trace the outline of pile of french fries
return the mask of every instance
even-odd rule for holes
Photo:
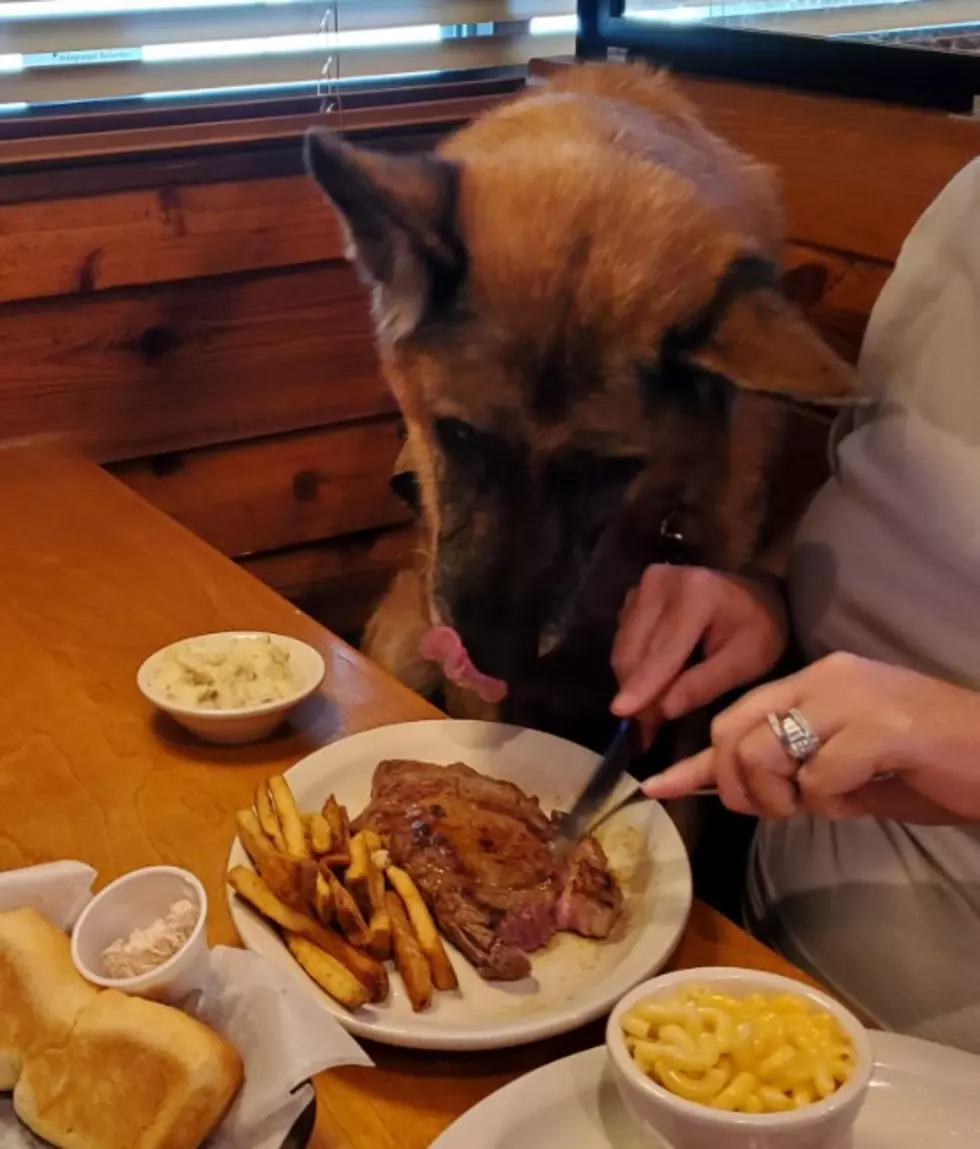
[[[331,795],[319,813],[301,814],[285,779],[274,776],[258,787],[253,808],[237,812],[238,835],[256,870],[235,865],[227,876],[234,891],[280,930],[290,952],[307,974],[338,1002],[353,1011],[371,1002],[385,1002],[390,994],[386,962],[392,958],[415,1012],[429,1008],[434,990],[456,990],[457,979],[429,910],[409,873],[392,864],[383,843],[372,830],[351,834],[348,813]]]

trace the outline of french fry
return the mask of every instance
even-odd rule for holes
[[[370,955],[380,961],[388,961],[392,955],[392,926],[387,909],[380,909],[373,912],[368,922],[366,936],[365,947]]]
[[[390,856],[379,835],[374,830],[365,829],[363,833],[375,867],[382,872],[387,869],[390,862]]]
[[[391,926],[395,964],[401,977],[414,1012],[420,1012],[428,1008],[431,1003],[433,987],[431,969],[410,923],[399,895],[389,890],[386,895],[386,908]]]
[[[310,853],[307,844],[305,830],[294,798],[284,778],[280,776],[273,776],[268,781],[269,793],[281,826],[287,852],[298,857],[309,857]]]
[[[313,856],[318,858],[331,853],[333,844],[333,835],[329,824],[324,816],[318,812],[304,816],[310,850]]]
[[[313,907],[315,900],[318,872],[316,864],[312,859],[296,859],[295,862],[297,874],[295,879],[306,911]]]
[[[263,856],[279,853],[274,843],[264,830],[256,813],[253,809],[241,809],[236,814],[236,825],[243,845],[253,862],[258,866],[259,862]]]
[[[329,868],[321,863],[320,873],[330,888],[336,921],[347,940],[354,946],[359,948],[366,945],[368,934],[368,926],[355,900],[349,891]]]
[[[357,833],[350,840],[350,864],[345,876],[345,884],[357,903],[363,915],[369,917],[373,908],[369,892],[371,861],[367,843],[363,834]]]
[[[369,849],[372,853],[376,853],[384,849],[382,840],[375,830],[367,828],[362,831]]]
[[[339,854],[347,853],[350,834],[349,820],[346,810],[338,804],[335,796],[331,795],[324,804],[321,812],[330,826],[333,840],[331,852]]]
[[[424,901],[413,880],[407,872],[395,866],[388,866],[386,876],[403,903],[409,919],[431,969],[433,983],[437,989],[449,991],[458,988],[458,981],[434,922]]]
[[[256,813],[250,809],[240,811],[235,815],[240,840],[256,868],[274,895],[288,906],[303,913],[314,897],[317,873],[315,864],[306,859],[296,858],[279,852],[271,840],[263,831]]]
[[[358,832],[350,840],[351,863],[345,875],[345,884],[354,896],[365,917],[369,919],[374,914],[386,912],[385,897],[386,888],[384,876],[375,861],[368,832]]]
[[[319,919],[324,926],[329,926],[334,918],[334,900],[331,887],[319,872],[316,879],[313,903],[314,908]]]
[[[367,949],[372,955],[380,960],[386,960],[391,957],[392,927],[386,902],[386,885],[384,875],[375,863],[367,833],[361,832],[350,839],[351,864],[346,875],[346,885],[351,891],[368,922]]]
[[[383,871],[378,867],[368,845],[368,899],[373,913],[386,912],[386,884]]]
[[[294,910],[276,898],[261,877],[244,866],[235,866],[228,873],[227,880],[235,892],[262,915],[284,930],[298,934],[310,941],[349,970],[369,990],[371,1002],[381,1002],[387,999],[389,989],[387,971],[383,965],[350,945],[338,934],[325,928],[311,918]]]
[[[307,974],[333,998],[352,1011],[359,1009],[369,1000],[370,992],[355,975],[340,962],[325,952],[307,938],[287,930],[285,934],[285,941],[290,952]]]
[[[286,846],[278,816],[273,805],[269,791],[267,781],[262,781],[257,788],[254,802],[260,824],[264,832],[272,841],[276,848],[281,852],[286,853]]]

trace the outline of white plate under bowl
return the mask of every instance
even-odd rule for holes
[[[430,1149],[663,1149],[642,1140],[620,1100],[610,1073],[606,1048],[598,1048],[558,1061],[523,1077],[486,1099],[455,1122]],[[980,1057],[912,1038],[882,1033],[871,1033],[876,1068],[868,1096],[848,1143],[834,1149],[976,1149],[980,1144]]]
[[[291,971],[325,1009],[357,1036],[404,1047],[443,1050],[475,1050],[511,1047],[567,1032],[607,1013],[619,998],[662,967],[672,951],[687,920],[693,893],[687,852],[672,822],[658,803],[636,802],[619,811],[600,828],[599,838],[626,893],[625,912],[611,939],[600,943],[564,934],[533,961],[533,977],[514,983],[487,983],[449,946],[461,988],[456,993],[437,993],[428,1012],[413,1014],[397,975],[393,976],[390,1001],[351,1014],[338,1005],[300,970],[271,926],[229,892],[232,916],[244,944]],[[368,803],[374,770],[382,760],[397,758],[447,764],[462,762],[485,775],[510,781],[539,798],[545,810],[566,809],[599,761],[594,753],[562,739],[527,729],[482,722],[434,720],[380,727],[328,745],[299,762],[284,774],[302,811],[318,810],[331,793],[355,815]],[[245,852],[236,838],[228,865],[247,864]]]

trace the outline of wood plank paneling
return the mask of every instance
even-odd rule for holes
[[[0,301],[91,291],[339,258],[344,247],[334,216],[305,175],[130,192],[8,205],[0,222]],[[893,261],[910,226],[949,178],[980,151],[980,125],[938,114],[736,84],[686,79],[681,82],[714,129],[754,155],[774,165],[785,192],[789,232],[797,243],[859,254],[881,262]]]
[[[342,259],[344,246],[335,216],[311,181],[302,176],[192,186],[166,186],[154,190],[7,205],[0,214],[0,302],[96,291],[109,288],[212,276],[226,273]]]
[[[116,460],[314,426],[391,411],[395,405],[378,373],[366,298],[347,265],[330,264],[86,296],[6,305],[0,309],[5,369],[0,374],[0,422],[5,438],[58,431],[72,436],[99,461]]]
[[[800,242],[854,253],[883,262],[894,261],[910,228],[947,182],[980,153],[980,123],[939,113],[749,85],[687,79],[681,83],[713,130],[759,159],[775,166],[783,188],[790,238]]]
[[[361,628],[396,571],[406,564],[416,541],[415,528],[406,525],[294,548],[277,553],[255,556],[240,561],[245,568],[337,633],[349,634]]]
[[[398,423],[393,417],[359,424],[313,430],[232,445],[127,462],[111,467],[113,473],[141,495],[226,554],[237,557],[408,521],[408,509],[389,491],[388,480],[401,445]]]

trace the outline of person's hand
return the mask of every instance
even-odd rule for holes
[[[788,622],[782,595],[775,581],[751,580],[697,567],[655,565],[647,568],[638,587],[626,597],[612,653],[612,666],[621,688],[611,707],[619,717],[638,716],[649,732],[662,719],[678,719],[740,686],[760,678],[774,667],[788,644]],[[700,648],[704,659],[685,669],[692,654]]]
[[[980,820],[980,694],[898,667],[836,653],[787,678],[752,691],[713,721],[711,748],[672,767],[643,786],[648,796],[660,799],[679,797],[702,787],[716,786],[725,805],[737,812],[781,819],[805,810],[832,819],[867,816],[909,822],[948,822]],[[783,716],[796,707],[820,740],[820,748],[802,768],[785,750],[769,727],[768,714]]]

